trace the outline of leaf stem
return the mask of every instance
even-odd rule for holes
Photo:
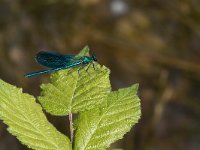
[[[69,113],[69,117],[70,127],[70,131],[71,143],[73,146],[73,138],[74,134],[73,136],[74,132],[73,134],[74,130],[73,125],[73,114],[71,113]]]

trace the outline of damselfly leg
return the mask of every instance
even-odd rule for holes
[[[94,63],[92,61],[92,63],[94,70],[96,70],[95,67]]]

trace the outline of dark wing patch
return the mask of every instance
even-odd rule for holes
[[[51,52],[46,52],[43,51],[39,52],[36,56],[36,60],[39,64],[44,66],[47,67],[52,68],[56,68],[63,67],[67,65],[73,61],[75,57],[74,55],[63,55]]]

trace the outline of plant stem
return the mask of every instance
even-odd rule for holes
[[[70,131],[71,143],[73,146],[73,135],[74,137],[73,132],[74,131],[73,124],[73,114],[71,113],[69,113],[69,117],[70,127]]]

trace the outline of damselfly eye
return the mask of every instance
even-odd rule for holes
[[[95,61],[97,61],[97,59],[95,55],[92,55],[92,59]]]

